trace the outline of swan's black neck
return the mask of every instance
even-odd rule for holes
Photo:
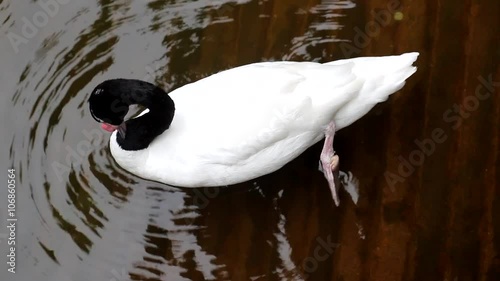
[[[173,119],[175,110],[174,102],[164,90],[150,83],[138,80],[118,79],[114,79],[105,81],[96,87],[89,100],[92,113],[95,117],[99,118],[105,122],[116,125],[122,124],[117,136],[117,142],[120,147],[125,150],[134,151],[147,148],[154,139],[168,129]],[[124,118],[131,104],[139,104],[149,109],[149,112],[141,116],[122,123]],[[100,116],[96,113],[101,112],[108,110],[109,111]],[[107,102],[108,106],[104,106]]]

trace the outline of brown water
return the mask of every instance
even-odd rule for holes
[[[16,274],[7,272],[7,229],[0,229],[0,280],[74,280],[457,280],[500,280],[500,239],[499,138],[500,108],[499,87],[500,75],[500,2],[493,0],[387,1],[279,0],[159,1],[91,1],[61,0],[47,12],[39,5],[47,0],[29,1],[0,0],[0,63],[1,162],[0,217],[2,226],[7,224],[7,168],[15,168],[17,179],[17,225]],[[186,190],[140,179],[118,167],[109,153],[108,136],[89,115],[86,99],[96,83],[117,76],[152,81],[170,90],[218,71],[247,63],[274,60],[327,61],[347,57],[396,54],[419,50],[418,70],[402,91],[336,136],[335,147],[341,158],[341,171],[350,171],[359,182],[359,201],[356,206],[345,191],[341,192],[341,207],[334,207],[326,182],[316,167],[321,145],[314,146],[297,159],[275,173],[234,187]],[[418,142],[425,142],[427,155],[419,151]],[[454,104],[467,106],[455,113]]]

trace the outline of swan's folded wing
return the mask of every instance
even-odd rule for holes
[[[219,73],[180,88],[171,94],[177,108],[172,126],[162,137],[161,144],[172,148],[180,161],[201,161],[212,164],[231,165],[244,164],[265,152],[268,159],[283,153],[311,145],[311,141],[322,132],[321,127],[331,121],[336,110],[348,101],[360,86],[353,82],[356,78],[351,74],[352,64],[340,66],[326,66],[315,63],[301,63],[284,62],[280,63],[262,63],[240,67]],[[164,157],[175,157],[169,154]]]

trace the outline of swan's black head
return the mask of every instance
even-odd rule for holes
[[[89,99],[89,106],[92,117],[98,122],[118,126],[122,124],[124,120],[124,118],[128,111],[129,105],[124,102],[121,95],[121,83],[116,80],[109,80],[100,84],[93,90]]]
[[[164,132],[170,125],[173,119],[175,108],[172,99],[160,88],[150,83],[144,81],[127,79],[114,79],[101,82],[92,92],[88,101],[91,115],[97,122],[102,123],[102,128],[111,132],[118,129],[117,143],[125,150],[137,150],[147,148],[154,138]],[[138,104],[148,108],[149,112],[139,117],[125,121],[124,119],[131,104]]]

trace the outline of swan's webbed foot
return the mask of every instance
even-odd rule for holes
[[[338,178],[339,158],[337,154],[336,156],[333,147],[333,141],[335,133],[335,124],[333,120],[331,123],[329,123],[325,131],[325,137],[323,149],[320,156],[320,160],[323,173],[328,182],[332,195],[334,201],[337,207],[339,206],[339,202],[335,181],[334,172]]]

